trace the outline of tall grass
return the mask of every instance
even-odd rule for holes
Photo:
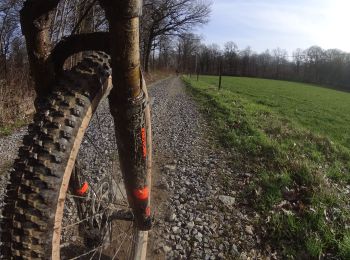
[[[26,123],[31,116],[34,111],[34,107],[33,103],[35,95],[33,87],[29,78],[28,73],[24,70],[20,70],[18,71],[14,71],[7,75],[8,80],[0,80],[0,136],[6,135],[11,133],[14,129]]]

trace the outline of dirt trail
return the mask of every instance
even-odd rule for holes
[[[153,114],[153,125],[156,169],[154,188],[157,206],[155,227],[151,234],[150,259],[244,259],[265,258],[259,250],[261,242],[254,229],[253,224],[256,217],[240,193],[249,174],[245,173],[240,173],[230,167],[230,156],[228,152],[217,148],[212,139],[211,130],[199,111],[197,106],[188,94],[182,81],[178,78],[171,78],[165,82],[157,84],[150,88],[150,94],[154,99],[152,108]]]
[[[256,216],[251,211],[244,198],[240,193],[248,175],[244,173],[240,173],[230,167],[230,157],[229,153],[216,147],[212,139],[211,130],[199,111],[197,106],[185,90],[185,86],[179,78],[173,77],[154,84],[150,87],[149,91],[152,98],[154,164],[153,189],[153,204],[155,216],[154,229],[150,232],[149,259],[265,259],[259,250],[261,242],[253,227]],[[13,160],[25,129],[11,136],[0,139],[0,154],[2,161],[9,165]],[[113,131],[113,124],[111,120],[106,120],[106,129]],[[6,182],[1,174],[0,192],[2,192]],[[105,106],[106,114],[109,106]]]

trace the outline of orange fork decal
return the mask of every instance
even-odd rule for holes
[[[142,128],[141,131],[142,146],[143,154],[144,159],[147,155],[146,139],[146,129],[144,128]]]
[[[149,196],[149,191],[148,187],[144,187],[143,189],[135,189],[134,191],[134,195],[137,199],[142,200],[147,200]]]
[[[76,195],[80,196],[84,196],[88,190],[89,186],[87,182],[84,182],[81,188],[77,190],[76,191]]]
[[[151,216],[151,211],[150,207],[146,207],[145,211],[145,215],[148,217]]]

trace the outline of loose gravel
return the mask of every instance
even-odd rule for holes
[[[17,151],[20,144],[24,135],[28,132],[26,127],[20,129],[11,135],[1,138],[0,139],[0,159],[1,157],[0,167],[1,169],[1,165],[7,164],[13,161],[17,155]]]
[[[199,112],[197,105],[189,96],[182,81],[178,78],[173,78],[150,88],[150,94],[154,99],[152,110],[153,114],[154,145],[156,158],[155,163],[160,170],[158,174],[158,182],[155,189],[156,197],[159,190],[163,190],[162,194],[167,196],[160,207],[158,216],[156,215],[155,227],[151,235],[152,241],[150,249],[153,253],[153,258],[158,255],[170,259],[265,259],[264,255],[269,255],[266,259],[273,259],[273,252],[259,250],[261,240],[254,230],[254,222],[259,216],[251,212],[244,198],[240,193],[250,174],[241,173],[230,167],[230,155],[227,151],[221,150],[213,142],[210,128]]]
[[[12,165],[15,158],[16,158],[18,149],[22,141],[23,137],[27,132],[27,128],[25,127],[20,129],[14,133],[8,136],[1,138],[0,139],[0,213],[3,206],[3,201],[4,197],[1,194],[4,194],[6,188],[7,182],[9,175],[9,171]]]
[[[267,248],[262,246],[261,240],[254,227],[255,222],[259,216],[252,212],[241,192],[250,175],[231,168],[230,163],[230,153],[217,147],[212,139],[212,131],[200,113],[196,104],[187,93],[181,79],[173,77],[154,84],[149,90],[152,101],[154,165],[155,173],[153,180],[154,186],[153,192],[155,215],[154,228],[150,234],[149,259],[274,259],[278,257]],[[97,154],[113,155],[113,148],[102,144],[114,139],[112,118],[108,115],[108,105],[105,101],[99,109],[100,123],[89,128],[90,140],[103,150],[97,151],[90,141],[86,140],[83,145],[87,149],[80,154],[85,162],[90,162],[92,170],[97,162]],[[0,157],[8,163],[13,160],[25,130],[20,131],[6,138],[0,139]],[[6,181],[2,174],[0,185],[0,192],[2,192]]]

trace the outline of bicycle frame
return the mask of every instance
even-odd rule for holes
[[[60,0],[27,0],[21,12],[21,19],[22,31],[26,39],[27,48],[31,72],[35,82],[35,88],[37,95],[35,106],[40,106],[41,98],[48,94],[52,84],[62,72],[64,61],[73,54],[83,51],[103,51],[111,55],[113,88],[109,96],[110,109],[116,123],[116,133],[122,171],[129,202],[133,210],[137,227],[141,230],[149,230],[151,226],[151,218],[149,204],[149,193],[150,189],[147,185],[147,157],[144,110],[145,108],[146,96],[143,90],[143,82],[140,65],[139,30],[140,17],[142,6],[142,0],[125,0],[121,1],[109,0],[99,0],[100,5],[105,11],[110,28],[110,32],[99,32],[67,36],[53,48],[50,47],[49,29],[55,9]]]

